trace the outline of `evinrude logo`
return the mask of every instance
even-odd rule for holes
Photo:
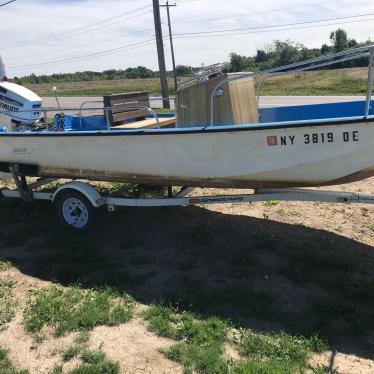
[[[23,105],[23,104],[18,102],[18,101],[11,99],[3,95],[0,95],[0,108],[4,109],[11,112],[18,112],[21,107],[22,109]]]
[[[31,154],[33,152],[33,148],[21,147],[13,147],[13,153],[16,154],[21,154],[25,155],[26,154]]]
[[[11,112],[18,112],[19,110],[20,109],[11,106],[0,101],[0,108],[4,109]]]

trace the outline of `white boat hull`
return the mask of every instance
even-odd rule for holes
[[[263,187],[315,186],[342,183],[361,179],[374,175],[374,117],[366,120],[332,121],[323,124],[318,122],[300,125],[236,126],[228,128],[211,128],[204,130],[191,129],[180,131],[172,129],[158,130],[146,130],[141,132],[79,133],[47,133],[0,134],[0,164],[5,172],[8,163],[15,163],[23,165],[35,165],[39,176],[66,178],[81,178],[95,180],[128,182],[163,185],[181,185],[190,186],[259,188]]]

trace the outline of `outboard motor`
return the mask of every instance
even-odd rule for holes
[[[0,55],[0,131],[2,129],[6,131],[20,131],[31,130],[40,120],[42,116],[41,108],[42,106],[42,99],[32,91],[24,87],[7,81],[4,65]]]

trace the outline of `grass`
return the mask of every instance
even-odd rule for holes
[[[149,330],[161,336],[173,339],[178,341],[169,348],[161,350],[167,357],[182,364],[186,373],[198,372],[204,374],[227,374],[231,373],[246,374],[283,374],[304,373],[309,367],[308,362],[311,352],[322,352],[327,349],[326,344],[317,337],[305,338],[301,336],[291,336],[284,333],[274,334],[262,334],[247,330],[240,330],[239,337],[234,339],[229,337],[231,329],[227,323],[215,317],[211,317],[203,319],[196,318],[193,314],[186,312],[179,313],[170,307],[158,306],[152,306],[143,313],[143,317],[147,320]],[[228,357],[225,353],[225,346],[230,345],[240,356],[239,360]]]
[[[68,362],[72,360],[74,358],[78,356],[81,350],[81,347],[78,345],[74,345],[69,347],[63,352],[62,357],[64,362]]]
[[[9,261],[0,261],[0,272],[4,272],[11,269],[13,266],[11,262]]]
[[[88,349],[87,344],[89,339],[89,335],[88,331],[83,331],[75,338],[75,344],[65,350],[62,355],[63,362],[66,363],[75,358],[79,359],[82,363],[68,373],[70,374],[115,374],[119,373],[119,364],[108,360],[104,352],[99,349],[97,350],[92,350]],[[63,374],[63,365],[57,365],[52,374]]]
[[[99,193],[112,196],[125,196],[131,198],[154,198],[158,197],[161,198],[165,197],[167,193],[167,188],[158,186],[145,185],[126,183],[108,183],[104,185],[95,186]]]
[[[106,357],[105,353],[100,350],[90,350],[86,348],[78,347],[70,348],[71,356],[66,356],[66,351],[63,357],[64,361],[69,361],[75,357],[79,356],[82,363],[75,368],[69,371],[68,374],[118,374],[120,369],[119,364],[110,360]],[[63,374],[63,365],[56,365],[52,374]]]
[[[261,90],[261,95],[336,95],[363,95],[366,93],[367,77],[367,68],[355,68],[351,69],[325,70],[318,71],[298,73],[281,77],[272,78],[265,81]]]
[[[3,374],[28,374],[30,373],[26,370],[19,370],[15,368],[14,367],[8,357],[8,353],[5,349],[0,349],[0,373]]]
[[[11,321],[15,314],[15,310],[16,304],[14,300],[13,293],[12,295],[13,282],[4,280],[0,280],[0,327],[7,323]]]
[[[115,362],[109,360],[105,358],[105,359],[96,363],[85,363],[80,365],[76,368],[70,371],[69,370],[69,374],[118,374],[119,372],[119,364]]]
[[[26,330],[31,333],[39,333],[45,325],[52,328],[56,336],[62,335],[67,332],[91,329],[100,325],[107,325],[112,326],[127,322],[133,317],[132,308],[133,304],[132,299],[125,295],[121,295],[108,288],[100,290],[84,290],[78,287],[73,287],[68,289],[64,289],[60,287],[54,286],[50,288],[37,291],[34,296],[30,299],[24,312],[24,317]]]
[[[26,219],[20,223],[27,228],[30,220],[40,218],[41,226],[50,228],[34,242],[28,241],[19,247],[5,250],[3,255],[23,272],[32,276],[69,285],[79,281],[86,289],[109,285],[128,291],[146,305],[160,299],[173,308],[161,306],[150,308],[146,317],[150,330],[176,341],[164,354],[183,365],[187,371],[206,373],[287,373],[300,367],[301,374],[306,367],[296,348],[308,355],[314,350],[313,336],[317,334],[343,352],[352,347],[352,353],[362,356],[372,348],[369,333],[374,329],[374,292],[372,247],[331,232],[281,223],[271,220],[266,222],[252,217],[240,217],[209,212],[199,208],[142,211],[129,209],[118,213],[114,220],[103,221],[99,231],[88,234],[71,234],[50,223],[52,215],[32,213],[21,205],[21,210]],[[41,327],[40,335],[47,326],[56,333],[57,328],[80,330],[79,338],[63,354],[66,360],[81,359],[82,346],[88,341],[88,332],[95,323],[86,324],[86,319],[79,317],[71,323],[64,310],[75,312],[83,302],[78,300],[76,307],[61,301],[65,296],[56,296],[57,301],[40,303],[39,309],[35,307],[33,317]],[[245,337],[253,333],[261,342],[261,351],[246,355],[243,350]],[[231,323],[248,328],[237,341],[230,340]],[[7,214],[17,219],[18,202],[12,200],[13,206],[6,207],[3,219],[7,219]],[[151,260],[153,272],[140,282],[136,276],[145,277],[143,268],[139,266]],[[223,334],[219,322],[215,330],[206,326],[212,317],[217,315],[225,327]],[[356,214],[361,220],[372,212],[357,208]],[[238,355],[228,356],[226,350],[228,344]],[[289,206],[280,213],[287,217],[293,212]],[[255,331],[284,331],[284,333],[259,333]],[[326,368],[320,367],[314,373],[327,373]],[[113,186],[113,193],[121,190],[122,186]],[[8,232],[15,230],[18,222],[9,227]],[[281,206],[275,206],[274,212],[280,210]],[[30,298],[35,301],[37,293]],[[104,318],[97,323],[106,323]],[[255,348],[248,343],[245,347]]]
[[[304,337],[296,337],[288,335],[284,333],[270,335],[256,333],[249,331],[244,333],[238,346],[240,354],[244,357],[247,357],[254,361],[260,362],[263,361],[273,362],[274,364],[278,363],[282,367],[288,367],[290,373],[307,367],[309,352],[311,351],[320,353],[327,349],[327,347],[318,337],[313,337],[309,339],[305,339]]]
[[[118,374],[120,368],[118,363],[107,359],[105,353],[100,350],[88,350],[89,330],[98,325],[109,325],[114,326],[129,320],[132,315],[132,301],[126,296],[119,295],[108,289],[96,291],[85,291],[77,287],[65,290],[55,286],[47,290],[38,291],[33,300],[29,302],[25,312],[26,329],[30,332],[40,331],[45,326],[52,327],[56,335],[60,335],[66,332],[83,329],[74,340],[74,344],[62,352],[62,364],[56,364],[51,374],[88,374]],[[76,358],[81,362],[78,366],[68,372],[64,372],[64,364]]]
[[[163,352],[167,357],[183,364],[186,371],[192,373],[194,369],[200,372],[221,373],[221,366],[225,364],[222,357],[223,349],[223,343],[226,337],[228,326],[225,322],[215,317],[212,317],[205,320],[198,320],[194,318],[193,314],[186,312],[179,314],[175,313],[171,308],[159,306],[154,306],[145,311],[143,315],[148,322],[149,329],[159,335],[181,341]]]
[[[59,96],[102,96],[109,93],[116,94],[114,93],[132,92],[147,91],[152,96],[160,96],[161,92],[160,87],[160,82],[158,78],[149,78],[147,79],[129,79],[119,80],[101,81],[79,82],[72,82],[52,84],[26,84],[25,86],[41,96],[53,96],[51,89],[53,86],[57,86]],[[174,92],[174,82],[169,78],[169,89],[170,93]]]
[[[355,68],[351,69],[325,70],[320,71],[299,73],[286,76],[273,78],[266,80],[262,87],[261,92],[262,95],[362,95],[366,92],[367,72],[367,68]],[[150,78],[148,79],[131,79],[104,81],[76,82],[60,83],[57,84],[59,96],[102,96],[108,93],[117,93],[143,91],[147,91],[153,96],[161,96],[159,78]],[[53,96],[51,89],[55,84],[27,84],[26,86],[41,96]],[[170,94],[174,94],[173,82],[170,78],[169,83]]]
[[[279,203],[279,201],[275,201],[270,200],[263,202],[263,206],[270,208],[278,205]]]

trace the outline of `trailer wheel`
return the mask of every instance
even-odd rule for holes
[[[64,190],[57,198],[57,211],[59,218],[63,224],[68,226],[76,230],[86,230],[93,224],[96,213],[96,209],[86,197],[81,193],[74,190]]]

